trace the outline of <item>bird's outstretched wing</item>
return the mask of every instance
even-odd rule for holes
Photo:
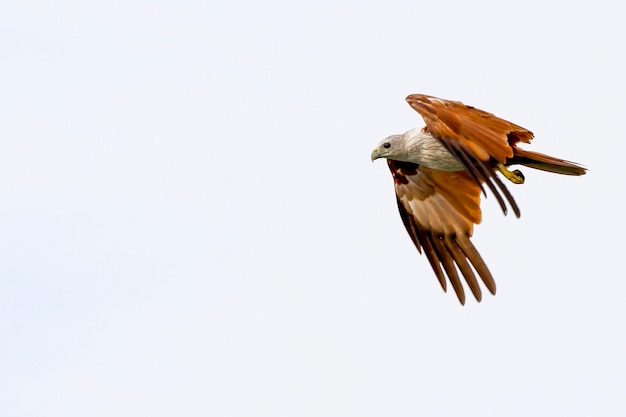
[[[449,101],[430,96],[419,94],[408,95],[406,100],[423,118],[426,124],[426,129],[460,160],[474,180],[482,188],[483,182],[491,189],[505,214],[507,210],[504,200],[506,198],[514,212],[519,217],[520,211],[512,196],[495,172],[494,165],[499,163],[503,165],[514,156],[514,146],[519,142],[529,143],[533,137],[533,133],[526,129],[482,110],[469,106],[457,101]]]
[[[490,292],[495,295],[496,287],[493,278],[482,258],[470,240],[473,230],[473,225],[481,222],[480,197],[481,188],[466,171],[453,172],[436,170],[415,164],[388,159],[388,165],[393,176],[399,211],[404,224],[412,240],[420,252],[424,251],[444,291],[447,289],[446,275],[463,305],[465,301],[465,295],[457,269],[461,272],[470,289],[478,301],[483,297],[474,272],[475,270]]]

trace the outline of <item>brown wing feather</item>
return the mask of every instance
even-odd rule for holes
[[[495,196],[505,215],[507,211],[505,198],[518,218],[521,212],[514,199],[506,187],[496,175],[493,166],[495,162],[505,164],[514,157],[515,146],[519,141],[529,143],[533,136],[532,132],[485,111],[469,106],[457,101],[449,101],[430,96],[419,94],[408,95],[406,100],[423,118],[426,123],[427,130],[461,161],[473,178],[479,184],[485,183]]]
[[[430,96],[419,94],[414,94],[407,97],[407,101],[424,119],[430,132],[436,137],[442,140],[459,140],[466,144],[481,160],[488,161],[492,158],[503,164],[513,156],[513,146],[519,142],[530,143],[533,137],[533,133],[522,127],[482,110],[464,104],[458,101],[449,101]]]
[[[412,240],[420,252],[424,251],[444,291],[446,290],[446,275],[461,302],[465,303],[465,295],[458,272],[460,271],[476,299],[480,302],[482,295],[474,270],[491,293],[495,294],[495,284],[492,276],[482,258],[470,240],[474,225],[481,222],[480,197],[481,188],[468,172],[449,172],[435,170],[415,164],[388,159],[388,165],[393,176],[399,211],[404,224]]]

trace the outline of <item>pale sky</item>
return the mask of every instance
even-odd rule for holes
[[[0,413],[3,417],[168,416],[443,416],[626,416],[626,363],[623,169],[617,159],[626,151],[622,134],[625,88],[623,12],[616,1],[573,2],[429,1],[325,2],[7,1],[0,12],[0,335]],[[370,162],[370,151],[383,138],[424,124],[403,99],[413,92],[466,102],[524,126],[536,133],[531,149],[584,164],[591,171],[579,179],[524,169],[525,185],[508,185],[522,211],[521,219],[502,215],[493,196],[483,201],[483,223],[476,228],[474,242],[497,280],[498,294],[460,306],[452,290],[443,293],[425,257],[416,252],[398,216],[391,177],[384,161]]]

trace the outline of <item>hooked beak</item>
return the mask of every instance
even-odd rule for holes
[[[379,158],[380,158],[379,148],[377,147],[375,148],[374,148],[371,154],[371,158],[372,162]]]

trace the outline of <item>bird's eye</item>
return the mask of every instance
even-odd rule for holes
[[[391,144],[389,142],[385,142],[383,145],[384,148],[388,148],[387,149],[391,147]]]

